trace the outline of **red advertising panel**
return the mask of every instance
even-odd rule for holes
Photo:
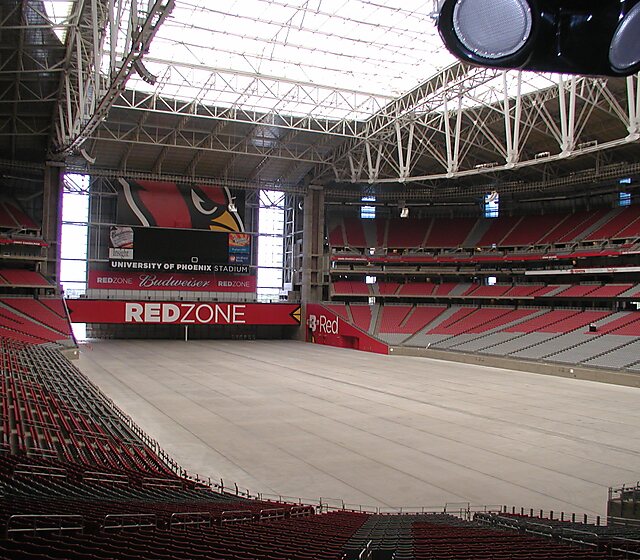
[[[374,338],[352,325],[323,306],[318,304],[307,304],[307,340],[314,343],[344,348],[349,348],[382,354],[389,354],[389,349],[388,345]]]
[[[150,272],[134,272],[102,271],[90,270],[88,274],[88,288],[93,289],[138,290],[196,291],[201,292],[231,292],[254,293],[256,289],[257,276],[245,275],[240,276],[220,274],[203,275],[201,274],[195,275],[175,273]]]
[[[145,324],[216,325],[290,325],[295,326],[300,324],[300,306],[296,304],[282,304],[189,302],[101,300],[66,299],[71,321],[75,323]]]

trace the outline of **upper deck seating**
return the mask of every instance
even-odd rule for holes
[[[472,218],[435,218],[427,238],[424,243],[425,248],[454,248],[461,247],[476,223],[476,219]]]
[[[545,234],[539,240],[539,244],[566,243],[579,236],[581,232],[587,229],[595,219],[592,212],[582,211],[567,215],[554,229],[543,233]],[[607,211],[602,211],[603,216]]]
[[[586,237],[587,241],[614,239],[623,237],[620,232],[624,231],[633,232],[637,230],[640,224],[636,224],[636,220],[640,220],[640,205],[626,207],[593,232]],[[631,235],[632,238],[638,235]]]
[[[344,238],[344,232],[342,223],[340,223],[329,230],[328,238],[330,246],[335,247],[344,247],[347,245]]]
[[[54,287],[38,272],[21,269],[10,269],[4,268],[0,270],[0,276],[7,286],[12,287],[50,288]]]
[[[4,199],[6,200],[0,200],[0,228],[11,229],[11,230],[20,229],[37,231],[41,228],[38,225],[31,217],[27,215],[17,202],[14,200]]]
[[[500,244],[504,246],[527,246],[537,244],[543,236],[554,231],[563,222],[567,215],[557,214],[549,214],[538,216],[525,216],[518,224],[516,228],[506,235]]]
[[[400,283],[396,282],[377,282],[378,290],[380,295],[395,295],[400,287]]]
[[[346,240],[346,245],[353,248],[363,248],[367,247],[367,244],[363,227],[362,220],[355,218],[346,218],[344,221],[344,228]]]
[[[392,218],[388,222],[387,247],[392,249],[397,248],[417,248],[422,247],[424,239],[432,224],[430,220]]]
[[[499,297],[504,296],[506,292],[510,290],[511,286],[509,285],[473,285],[465,294],[465,296],[482,297]]]
[[[518,216],[514,217],[505,216],[505,217],[494,218],[492,219],[489,227],[479,241],[477,245],[480,247],[487,247],[500,246],[502,241],[507,235],[513,229],[521,222],[522,217]]]
[[[433,295],[437,287],[437,284],[425,282],[409,282],[401,285],[398,291],[398,295],[407,296],[428,296]]]

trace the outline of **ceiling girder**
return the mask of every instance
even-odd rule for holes
[[[331,155],[329,163],[316,166],[313,180],[361,183],[395,183],[450,179],[547,164],[636,142],[640,139],[638,76],[623,80],[559,76],[552,87],[523,94],[521,87],[522,74],[514,74],[519,85],[515,93],[508,88],[507,73],[475,68],[465,79],[462,65],[455,65],[387,108],[384,115],[378,115],[367,121],[369,134],[363,138],[347,141]],[[609,130],[608,137],[598,138],[593,125],[596,119],[607,119]],[[434,171],[424,173],[426,161]],[[479,86],[487,84],[492,87],[479,90]],[[538,149],[533,146],[542,144],[544,148]]]
[[[175,0],[157,0],[148,4],[148,9],[144,9],[136,0],[78,0],[74,7],[73,24],[69,30],[65,71],[61,82],[57,108],[54,114],[54,127],[50,150],[52,157],[60,159],[80,147],[107,115],[116,98],[123,92],[128,79],[134,71],[134,64],[142,59],[159,27],[173,8]]]

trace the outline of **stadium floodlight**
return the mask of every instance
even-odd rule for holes
[[[591,75],[628,76],[640,71],[640,0],[444,0],[439,11],[438,28],[446,47],[460,59],[481,66]]]

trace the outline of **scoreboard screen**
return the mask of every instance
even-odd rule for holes
[[[251,237],[245,233],[232,233],[198,230],[120,226],[114,226],[110,228],[109,258],[111,269],[132,270],[181,271],[209,273],[220,272],[249,273],[251,255]]]

